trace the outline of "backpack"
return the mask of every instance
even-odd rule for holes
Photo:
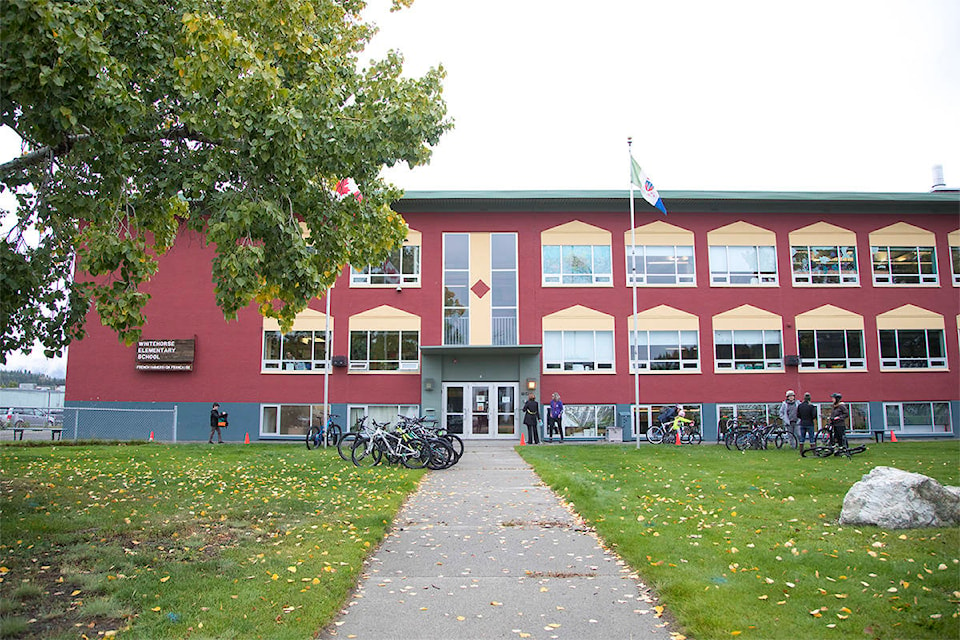
[[[676,417],[677,413],[677,409],[675,405],[670,405],[662,408],[658,415],[658,419],[661,424],[668,422]]]

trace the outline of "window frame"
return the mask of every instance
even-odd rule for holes
[[[629,328],[628,333],[628,342],[630,358],[630,373],[638,372],[642,374],[694,374],[701,373],[701,358],[700,335],[699,330],[685,330],[637,329]],[[646,335],[646,343],[648,350],[648,356],[651,343],[649,334],[675,334],[677,338],[677,344],[679,355],[678,359],[669,361],[657,360],[657,362],[675,362],[679,365],[677,369],[652,369],[649,357],[644,361],[637,358],[637,350],[634,341],[635,337]],[[684,344],[683,339],[683,333],[694,334],[696,345],[696,356],[695,360],[683,357]],[[685,366],[683,364],[693,362],[693,366]]]
[[[576,439],[590,439],[605,438],[608,427],[616,427],[617,415],[617,408],[615,404],[565,404],[562,424],[565,438]],[[592,419],[592,424],[580,419],[582,418]]]
[[[939,277],[936,250],[936,246],[930,245],[870,245],[872,277],[874,286],[888,286],[892,287],[915,286],[928,286],[932,287],[939,286]],[[893,255],[895,250],[900,252],[912,250],[916,258],[916,274],[893,274]],[[921,250],[930,250],[932,273],[925,274],[921,272],[921,265],[920,254]],[[877,269],[878,263],[877,256],[881,253],[885,254],[883,262],[886,266],[886,274],[878,273]],[[905,278],[917,278],[917,282],[896,282],[897,276]]]
[[[350,331],[350,351],[348,372],[353,373],[357,372],[372,373],[418,373],[420,369],[420,330],[384,330],[362,329]],[[379,337],[384,340],[391,340],[392,336],[396,335],[397,347],[397,359],[374,360],[370,358],[371,342],[371,334],[383,334]],[[417,356],[415,361],[404,357],[404,342],[405,334],[414,334],[416,338],[416,348]],[[365,333],[365,358],[354,358],[355,337]],[[371,368],[371,363],[389,364],[395,363],[395,367]]]
[[[643,253],[638,265],[643,263],[644,269],[642,274],[638,271],[634,279],[632,262],[634,258],[634,245],[628,244],[625,248],[626,286],[632,286],[635,280],[638,287],[696,287],[696,254],[694,245],[677,245],[639,244],[635,245],[637,250]],[[672,249],[674,266],[674,282],[659,282],[653,283],[647,282],[650,276],[649,271],[648,252],[650,248]],[[690,250],[690,255],[685,257],[689,257],[692,271],[688,274],[680,274],[677,269],[681,260],[677,253],[681,248]],[[668,276],[657,273],[657,277],[666,277]]]
[[[614,331],[602,329],[580,329],[578,330],[544,330],[543,335],[543,346],[542,357],[544,373],[557,374],[616,374],[615,338]],[[567,360],[564,351],[568,342],[568,334],[588,334],[592,334],[593,349],[591,369],[575,369],[566,367],[583,366],[586,361],[580,360]],[[597,339],[599,333],[609,336],[610,348],[610,361],[598,359]],[[548,354],[548,350],[554,347],[548,339],[548,334],[560,334],[560,359],[554,358],[552,353]],[[571,340],[576,336],[570,336]]]
[[[302,439],[307,433],[311,425],[323,425],[324,403],[268,403],[260,403],[259,420],[260,418],[259,433],[261,437],[282,439]],[[285,431],[281,431],[284,409],[299,408],[308,408],[307,418],[301,432],[299,429]],[[276,431],[265,431],[265,414],[268,409],[274,409],[276,413],[274,423]]]
[[[541,282],[543,287],[613,287],[613,272],[612,245],[608,244],[571,244],[567,245],[541,244]],[[564,272],[564,251],[577,248],[590,248],[590,274],[579,274],[572,272]],[[559,249],[559,273],[547,273],[547,250]],[[609,267],[609,272],[601,272],[597,270],[597,249],[602,249],[606,251],[606,262]],[[590,282],[568,282],[567,278],[590,278]]]
[[[779,329],[743,329],[739,330],[729,329],[714,329],[714,363],[715,373],[757,373],[784,372],[783,332]],[[740,359],[736,357],[736,345],[746,346],[750,343],[737,343],[737,333],[742,334],[747,332],[761,332],[761,347],[764,354],[762,358]],[[720,358],[717,350],[720,345],[728,344],[718,340],[718,333],[731,333],[731,358]],[[767,333],[779,333],[779,339],[777,343],[779,347],[779,357],[767,357],[767,344],[775,344],[767,341]],[[759,360],[762,366],[758,368],[755,366],[751,367],[741,366],[751,362],[755,364]]]
[[[950,246],[952,283],[954,287],[960,287],[960,246]]]
[[[797,338],[797,343],[800,361],[799,370],[804,372],[845,370],[860,371],[866,371],[866,356],[863,329],[839,329],[819,328],[817,329],[800,329],[796,330]],[[843,333],[845,358],[820,358],[819,332],[839,332]],[[814,357],[805,357],[802,351],[802,333],[814,333]],[[850,357],[850,332],[859,333],[860,357]],[[839,362],[840,360],[844,362],[843,366],[822,366],[829,362]]]
[[[381,273],[375,274],[369,273],[374,265],[367,265],[359,270],[351,265],[350,286],[368,288],[393,288],[400,286],[419,287],[421,283],[421,245],[406,244],[396,248],[397,261],[399,268],[395,267],[396,274]],[[412,273],[405,274],[406,261],[404,255],[408,250],[415,253],[414,257],[407,259],[415,262]],[[394,252],[391,253],[379,267],[385,267],[394,256]],[[374,282],[373,278],[382,278],[383,282]]]
[[[285,335],[275,329],[262,329],[261,334],[261,373],[268,374],[317,374],[325,372],[329,365],[329,355],[326,343],[326,331],[322,330],[302,329],[293,329]],[[311,348],[315,357],[316,342],[323,342],[323,359],[314,358],[309,360],[289,359],[284,358],[284,339],[295,334],[305,334],[312,333]],[[267,342],[268,334],[279,336],[278,346],[280,359],[267,358]],[[298,368],[298,364],[305,365]],[[293,365],[288,367],[287,364]]]
[[[928,435],[932,434],[953,435],[954,429],[952,422],[953,418],[950,411],[950,403],[946,401],[909,401],[907,402],[883,402],[883,412],[884,430],[889,431],[897,431],[904,434],[913,433]],[[929,405],[931,421],[929,430],[909,429],[904,427],[922,427],[927,425],[904,425],[904,405]],[[936,431],[937,424],[936,420],[938,413],[936,405],[940,405],[940,415],[946,415],[947,422],[943,431]],[[899,415],[899,419],[896,425],[891,424],[890,417],[890,410],[895,408]]]
[[[892,328],[894,329],[878,329],[878,350],[881,370],[892,371],[913,371],[948,370],[948,363],[944,329],[936,328],[906,329]],[[901,345],[901,333],[906,331],[915,332],[924,332],[924,338],[923,342],[926,353],[925,357],[904,357],[900,355]],[[895,333],[894,340],[898,354],[894,357],[884,355],[884,333]],[[939,340],[942,356],[930,356],[930,332],[939,332]],[[904,361],[925,361],[926,366],[902,366]]]
[[[710,286],[727,287],[779,287],[779,269],[776,245],[743,245],[713,244],[708,246],[708,255],[710,282]],[[729,253],[731,249],[753,249],[758,269],[754,272],[731,272],[729,267],[730,257]],[[761,271],[760,249],[771,249],[773,253],[773,273]],[[714,250],[724,250],[724,261],[726,265],[725,271],[720,271],[715,268]],[[732,278],[736,275],[738,277],[745,277],[756,278],[757,282],[732,282]]]
[[[795,286],[802,286],[823,287],[828,286],[855,287],[860,285],[857,247],[854,245],[790,245],[790,260],[792,281]],[[814,282],[814,278],[830,276],[815,276],[811,255],[815,249],[819,250],[830,249],[837,249],[836,266],[837,282]],[[796,253],[801,250],[806,252],[807,274],[796,271]],[[853,250],[853,273],[843,270],[844,261],[843,260],[844,250]]]

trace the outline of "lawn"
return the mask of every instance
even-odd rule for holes
[[[117,635],[148,639],[197,637],[295,639],[309,638],[330,621],[355,585],[365,557],[378,544],[406,496],[415,489],[423,472],[394,467],[360,470],[341,460],[335,450],[307,451],[301,444],[225,445],[0,446],[2,505],[0,532],[0,638],[92,638]]]
[[[839,514],[846,491],[874,466],[884,465],[929,475],[944,484],[960,485],[960,442],[873,444],[855,459],[800,459],[794,451],[728,451],[725,447],[630,445],[518,447],[543,480],[574,506],[608,545],[616,550],[658,592],[684,633],[700,640],[725,638],[936,639],[960,637],[960,529],[950,528],[895,531],[869,526],[838,526]]]

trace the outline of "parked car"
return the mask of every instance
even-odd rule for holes
[[[14,409],[10,408],[5,417],[7,426],[16,428],[31,427],[54,427],[56,422],[55,418],[43,409],[31,408]]]

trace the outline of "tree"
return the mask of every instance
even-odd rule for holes
[[[405,238],[406,223],[389,207],[402,193],[378,177],[382,168],[403,161],[412,167],[427,162],[441,135],[451,127],[442,96],[443,67],[430,70],[420,78],[405,78],[398,52],[363,66],[358,59],[376,29],[361,18],[365,0],[7,0],[0,15],[0,107],[3,122],[23,139],[23,155],[0,166],[0,184],[17,195],[18,211],[0,246],[0,364],[11,351],[29,348],[38,339],[51,356],[82,335],[89,306],[128,345],[138,340],[149,295],[139,289],[157,271],[157,262],[183,229],[201,230],[216,249],[212,269],[216,300],[228,320],[252,302],[286,329],[311,298],[323,295],[345,265],[378,263]],[[349,176],[359,185],[363,198],[338,198],[333,191],[338,180]],[[74,268],[92,277],[72,279]],[[413,0],[394,0],[394,10]]]

